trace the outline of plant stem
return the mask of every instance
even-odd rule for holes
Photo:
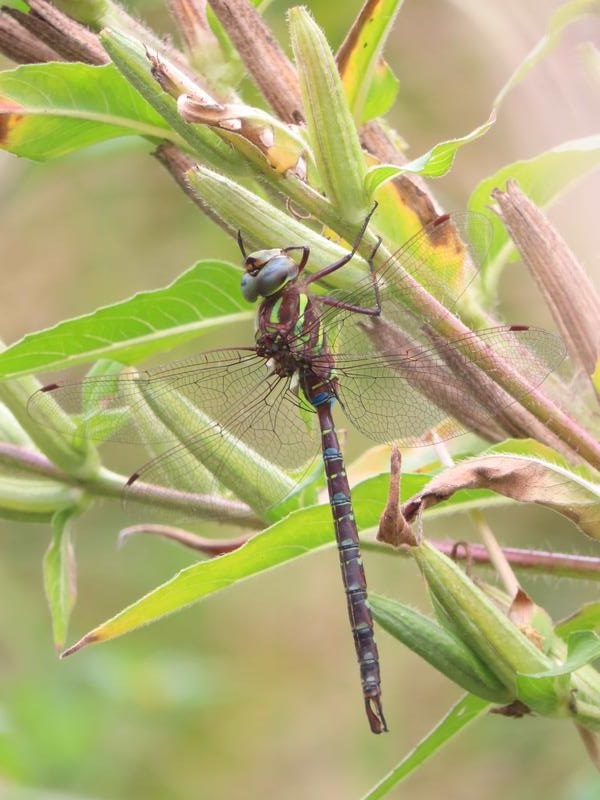
[[[503,547],[502,552],[511,566],[528,572],[577,579],[600,581],[600,558],[596,557],[518,548]],[[469,562],[474,565],[492,566],[487,549],[482,544],[465,543],[446,540],[429,539],[427,540],[441,552],[460,561]],[[392,550],[389,546],[368,540],[363,540],[361,546],[363,550],[369,550],[409,558],[410,553],[407,547]],[[462,548],[456,545],[463,544]]]
[[[262,527],[262,522],[244,503],[229,500],[216,496],[195,494],[168,489],[154,484],[136,483],[128,491],[128,500],[155,508],[160,507],[175,511],[185,509],[189,514],[190,503],[198,517],[225,521],[232,524],[255,529]],[[79,478],[63,472],[42,454],[24,447],[0,441],[0,463],[33,474],[41,475],[83,489],[88,493],[96,497],[122,498],[127,478],[102,467],[94,477]]]

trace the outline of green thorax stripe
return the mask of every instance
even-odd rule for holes
[[[269,318],[269,323],[273,324],[277,324],[280,320],[279,316],[282,302],[282,297],[279,297],[273,305],[271,311]]]
[[[294,329],[294,333],[298,338],[302,335],[304,326],[305,318],[305,313],[308,303],[308,297],[305,293],[298,295],[298,317]]]
[[[315,325],[314,321],[309,322],[309,330],[305,332],[306,315],[305,315],[306,309],[310,301],[307,294],[299,294],[299,301],[298,318],[294,330],[294,336],[305,345],[309,345],[312,338],[312,346],[313,352],[317,353],[321,351],[324,345],[324,338],[323,329],[320,324]]]

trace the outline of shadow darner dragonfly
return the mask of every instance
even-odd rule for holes
[[[522,396],[537,387],[564,357],[561,340],[546,331],[525,326],[497,326],[449,340],[440,336],[423,317],[410,310],[414,281],[421,281],[448,308],[453,308],[473,276],[467,272],[456,278],[457,259],[464,265],[464,247],[456,229],[466,228],[470,237],[478,239],[487,223],[469,215],[462,222],[444,215],[421,230],[395,256],[353,288],[324,295],[310,292],[310,285],[331,275],[354,257],[370,218],[366,218],[353,249],[338,261],[310,275],[306,269],[311,254],[305,245],[245,253],[241,235],[238,240],[246,263],[241,290],[247,301],[259,301],[255,346],[214,350],[155,369],[89,378],[81,384],[49,384],[32,397],[29,410],[35,418],[47,420],[56,400],[67,412],[78,414],[79,432],[85,438],[143,442],[157,455],[128,479],[125,493],[143,493],[145,486],[158,483],[182,494],[228,492],[265,513],[292,491],[314,456],[320,442],[353,638],[360,669],[365,708],[372,732],[387,731],[381,700],[379,662],[348,481],[332,414],[335,400],[355,427],[374,440],[420,444],[425,434],[450,416],[440,433],[440,439],[456,435],[470,426],[492,439],[523,433],[507,411],[519,398],[519,391],[508,394],[493,381],[494,368],[508,367],[523,378]],[[432,250],[437,270],[432,278]],[[247,478],[254,467],[256,482]]]

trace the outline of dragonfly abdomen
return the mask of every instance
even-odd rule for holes
[[[331,413],[331,407],[335,397],[333,379],[322,381],[305,380],[305,390],[318,415],[321,431],[323,456],[341,569],[354,643],[360,669],[362,687],[366,710],[372,732],[383,733],[387,728],[381,704],[380,674],[377,648],[374,637],[372,616],[368,605],[366,580],[360,552],[359,537],[353,510],[349,485],[341,452]]]

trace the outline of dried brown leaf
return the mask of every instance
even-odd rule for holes
[[[447,499],[462,489],[488,489],[518,501],[538,504],[554,510],[571,520],[585,533],[594,538],[600,539],[600,486],[558,465],[523,456],[502,455],[498,456],[484,456],[459,463],[433,479],[422,492],[410,499],[404,506],[404,516],[410,521],[418,513]]]

